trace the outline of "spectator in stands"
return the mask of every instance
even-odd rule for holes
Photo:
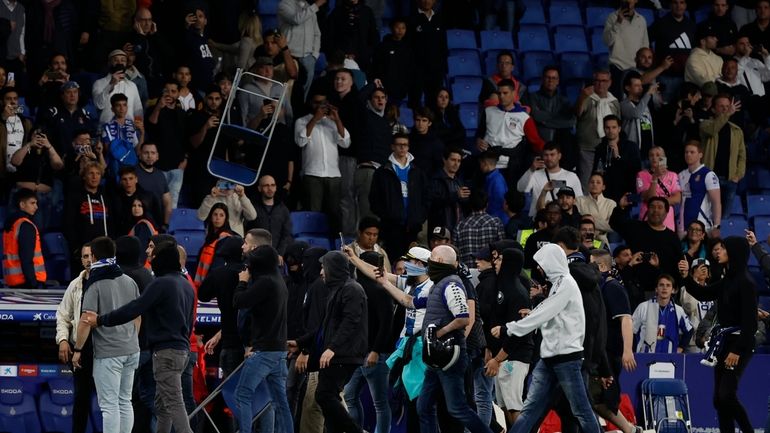
[[[594,172],[589,179],[588,190],[588,194],[583,196],[577,197],[576,204],[578,213],[582,215],[591,215],[594,223],[596,234],[596,238],[606,243],[610,243],[606,236],[612,229],[609,224],[610,217],[617,204],[614,200],[607,198],[603,194],[606,188],[604,177],[600,172]]]
[[[184,112],[196,109],[198,100],[201,97],[195,92],[199,89],[194,89],[191,85],[193,77],[192,78],[190,67],[183,64],[178,66],[172,76],[172,77],[178,84],[178,93],[177,100],[179,101],[180,107]]]
[[[15,177],[15,189],[24,188],[29,189],[37,193],[38,205],[38,214],[35,219],[40,229],[46,231],[50,226],[58,227],[60,215],[58,210],[61,204],[57,202],[57,196],[53,191],[55,174],[64,168],[64,162],[50,142],[44,130],[37,128],[32,131],[26,144],[14,152],[10,159],[10,163],[16,170]]]
[[[6,47],[4,51],[5,56],[2,60],[8,71],[18,73],[20,76],[25,74],[25,64],[27,55],[27,51],[25,45],[26,19],[25,6],[15,0],[12,0],[0,6],[0,18],[8,20],[11,22],[10,32],[6,37],[3,42]]]
[[[86,129],[78,129],[73,134],[73,138],[69,147],[64,150],[65,168],[64,177],[66,192],[69,195],[74,185],[74,189],[80,183],[80,173],[88,162],[95,162],[101,167],[103,171],[106,170],[106,162],[104,156],[104,148],[101,141],[91,139],[91,132]]]
[[[157,24],[153,19],[152,12],[147,7],[138,7],[134,16],[133,32],[122,50],[135,56],[134,65],[146,79],[150,98],[155,98],[164,81],[171,78],[171,69],[175,62],[175,55],[173,47],[168,42],[158,31]]]
[[[11,287],[30,289],[44,288],[47,278],[43,255],[41,247],[39,230],[33,220],[38,210],[38,199],[33,189],[21,188],[14,193],[13,201],[19,210],[5,218],[3,230],[3,272],[5,284]]]
[[[697,29],[694,42],[697,44],[693,49],[686,62],[684,76],[684,80],[700,86],[707,82],[712,81],[719,77],[722,66],[722,58],[714,52],[718,43],[716,30],[707,22],[699,25]]]
[[[135,224],[137,220],[133,214],[134,200],[137,199],[143,204],[143,209],[142,216],[156,222],[160,220],[163,216],[161,204],[159,200],[151,193],[138,184],[137,169],[131,166],[122,167],[119,173],[119,186],[114,194],[115,229],[117,234],[127,234]]]
[[[479,167],[479,172],[483,175],[484,189],[487,194],[489,203],[486,211],[491,215],[499,218],[504,225],[508,224],[510,217],[505,211],[504,198],[509,189],[504,177],[496,167],[499,156],[492,148],[487,150],[478,155]],[[467,194],[470,195],[470,189]]]
[[[601,239],[597,239],[595,224],[592,215],[584,215],[579,222],[578,229],[580,234],[581,246],[589,251],[596,249],[606,250],[608,247],[606,243]]]
[[[56,311],[56,341],[58,346],[59,360],[62,364],[69,365],[73,354],[73,350],[77,335],[77,326],[80,321],[83,286],[88,278],[92,258],[90,244],[86,244],[81,248],[79,257],[84,270],[70,282]],[[81,350],[81,368],[73,370],[73,386],[74,398],[72,406],[72,432],[85,432],[90,423],[90,417],[92,404],[91,400],[95,389],[93,374],[93,348],[91,339],[87,339]]]
[[[683,191],[681,209],[679,215],[678,232],[681,236],[692,221],[701,221],[704,225],[703,229],[713,237],[719,237],[719,231],[723,214],[720,190],[720,183],[716,174],[702,163],[703,155],[703,145],[697,141],[689,141],[685,146],[685,160],[688,168],[678,173],[679,183]],[[730,207],[731,203],[724,205]]]
[[[216,203],[222,203],[226,205],[228,212],[228,224],[232,233],[240,235],[244,235],[244,223],[254,220],[257,216],[257,212],[254,207],[251,201],[245,193],[244,187],[227,181],[220,181],[213,186],[209,195],[205,197],[197,211],[197,215],[200,220],[205,221]]]
[[[292,94],[293,85],[295,80],[299,77],[299,65],[288,46],[286,35],[281,34],[278,29],[270,29],[263,34],[263,44],[254,50],[254,57],[268,57],[272,60],[274,67],[274,79],[287,84],[287,94]],[[287,102],[286,107],[290,113],[290,104]]]
[[[378,25],[375,21],[372,9],[363,2],[356,0],[345,0],[331,11],[326,22],[326,26],[322,35],[324,50],[327,54],[337,50],[342,50],[350,58],[356,61],[362,71],[369,72],[371,64],[371,59],[375,45],[379,42]]]
[[[259,228],[267,230],[272,234],[272,246],[279,252],[279,261],[283,263],[285,253],[288,246],[293,242],[292,231],[292,225],[289,210],[285,204],[276,198],[277,185],[273,177],[268,175],[263,175],[258,181],[258,188],[260,197],[255,206],[256,216],[252,221],[245,224],[245,227],[252,228]]]
[[[156,245],[152,253],[151,263],[156,279],[148,285],[140,297],[118,309],[97,317],[85,317],[84,322],[91,326],[112,327],[131,321],[145,314],[149,347],[153,355],[156,386],[155,404],[158,431],[170,431],[172,424],[176,432],[191,433],[182,395],[181,375],[188,362],[190,354],[190,335],[193,325],[194,293],[187,281],[181,277],[179,252],[175,243],[168,241],[164,241]]]
[[[112,176],[116,176],[120,168],[127,165],[132,165],[136,163],[136,151],[144,141],[145,137],[143,122],[140,118],[135,120],[127,118],[128,100],[124,94],[117,93],[110,96],[110,106],[113,116],[108,122],[103,123],[101,130],[101,139],[105,147],[109,152],[107,160],[108,166],[108,171]]]
[[[339,209],[334,207],[339,205],[342,185],[341,177],[340,158],[338,154],[338,148],[349,148],[351,141],[350,134],[340,118],[338,107],[330,105],[325,95],[317,91],[311,93],[310,105],[312,109],[311,113],[296,120],[295,127],[295,142],[302,150],[302,166],[301,171],[304,195],[304,206],[307,210],[314,211],[326,210],[334,222],[333,227],[339,226]]]
[[[728,120],[734,114],[742,108],[740,102],[732,101],[727,95],[721,94],[714,97],[713,117],[700,123],[701,142],[704,148],[703,164],[712,169],[719,178],[722,208],[722,218],[727,217],[737,189],[738,182],[744,177],[746,170],[746,150],[742,129]]]
[[[133,65],[136,57],[133,51],[128,51],[127,54],[126,76],[128,80],[132,81],[137,87],[141,102],[143,107],[145,107],[149,98],[148,87],[148,83],[146,77]]]
[[[666,226],[665,219],[671,206],[666,198],[654,196],[646,200],[647,204],[646,220],[642,221],[629,219],[629,213],[630,205],[627,194],[621,198],[610,219],[610,225],[627,243],[633,254],[632,260],[635,274],[641,288],[645,290],[652,290],[657,284],[655,278],[662,273],[676,276],[678,259],[682,256],[678,235]],[[628,298],[633,300],[635,297],[632,291]]]
[[[132,81],[128,80],[126,75],[127,61],[127,55],[123,50],[117,49],[110,52],[108,58],[109,73],[104,77],[99,79],[94,82],[92,90],[92,97],[95,105],[99,112],[99,124],[108,123],[114,115],[110,109],[111,105],[111,97],[116,94],[120,93],[126,96],[127,100],[127,115],[134,119],[143,118],[143,109],[137,87]]]
[[[514,102],[519,102],[522,97],[526,94],[527,87],[515,78],[514,73],[516,67],[514,55],[509,51],[502,51],[496,55],[496,72],[483,81],[479,100],[486,106],[490,105],[497,105],[493,99],[490,101],[491,96],[495,94],[499,90],[498,86],[502,80],[509,80],[514,83],[513,90]]]
[[[390,23],[391,32],[385,36],[375,49],[373,55],[371,76],[379,79],[388,91],[391,100],[395,102],[403,101],[407,97],[413,77],[413,64],[414,60],[411,42],[406,38],[407,30],[407,19],[395,17]]]
[[[202,109],[189,114],[186,132],[190,135],[189,140],[190,146],[188,162],[185,168],[186,177],[188,181],[183,184],[188,185],[190,189],[189,197],[190,203],[196,204],[201,202],[210,190],[211,184],[216,180],[208,173],[207,164],[218,128],[219,123],[222,118],[224,106],[221,90],[214,85],[207,88]]]
[[[714,50],[718,55],[727,57],[735,54],[736,47],[735,44],[738,33],[738,28],[729,13],[730,6],[727,0],[713,0],[711,10],[706,20],[701,23],[715,30],[717,39],[717,45]]]
[[[576,199],[574,190],[568,186],[566,187],[560,188],[557,194],[557,201],[561,209],[562,215],[562,226],[571,226],[577,229],[582,219],[581,215],[575,205]],[[544,187],[544,191],[550,187],[550,183],[547,183]],[[545,194],[540,194],[541,199]],[[542,202],[539,198],[538,202]]]
[[[16,168],[12,163],[12,157],[18,150],[24,146],[24,142],[28,137],[32,130],[32,125],[31,121],[19,113],[18,91],[14,88],[4,88],[1,92],[3,108],[0,114],[0,151],[1,164],[0,167],[0,175],[7,178],[9,173],[16,173]]]
[[[669,56],[661,60],[657,66],[653,68],[653,64],[654,54],[652,49],[647,47],[642,47],[637,52],[635,58],[635,67],[626,71],[626,73],[633,71],[638,73],[641,75],[642,83],[645,85],[656,82],[658,76],[672,66],[673,62],[673,58]]]
[[[720,77],[716,79],[715,83],[717,87],[717,92],[729,95],[731,99],[742,104],[743,110],[737,112],[731,116],[730,121],[742,127],[746,125],[747,117],[752,115],[751,110],[756,107],[752,100],[752,94],[738,75],[738,65],[737,60],[733,58],[724,60]],[[751,129],[750,136],[753,135],[754,129]],[[765,119],[761,119],[760,124],[764,123]]]
[[[379,245],[380,222],[376,217],[368,216],[361,219],[358,226],[358,237],[349,246],[353,251],[356,257],[360,257],[364,252],[374,252],[383,256],[384,269],[390,272],[391,268],[391,264],[387,252]]]
[[[706,259],[708,254],[707,233],[705,224],[699,220],[693,220],[687,225],[687,230],[681,242],[683,253],[688,262],[688,270],[690,263],[699,258]],[[718,237],[713,239],[719,239]]]
[[[452,242],[460,251],[460,261],[470,267],[474,265],[473,254],[485,246],[493,242],[498,241],[504,238],[504,227],[500,219],[487,213],[488,197],[485,191],[478,189],[473,191],[469,198],[470,214],[459,222],[453,231],[452,236]]]
[[[213,204],[204,222],[206,229],[206,236],[202,247],[198,255],[198,263],[194,279],[195,285],[199,287],[212,267],[214,263],[216,248],[219,241],[225,238],[233,235],[233,231],[230,227],[229,219],[229,210],[226,204],[222,202],[218,202]]]
[[[140,241],[142,245],[148,245],[149,241],[151,237],[158,234],[157,224],[146,210],[149,206],[145,201],[138,198],[134,198],[131,203],[131,215],[133,218],[133,225],[128,232],[128,235],[137,237]],[[143,265],[146,261],[146,254],[142,254],[140,258],[141,258]]]
[[[672,57],[673,62],[669,68],[659,76],[657,81],[665,85],[664,100],[671,101],[678,95],[682,83],[686,63],[691,51],[699,43],[695,38],[696,25],[693,20],[689,19],[685,14],[687,7],[686,0],[672,0],[670,4],[670,12],[653,23],[648,30],[650,41],[656,48],[656,55],[660,58]]]
[[[193,5],[187,12],[185,16],[184,22],[186,30],[184,38],[184,57],[192,75],[191,89],[204,89],[210,84],[213,79],[216,62],[208,45],[208,34],[205,27],[208,25],[207,11],[200,6]]]
[[[382,237],[385,241],[385,248],[390,257],[398,257],[406,251],[409,245],[416,237],[427,217],[424,196],[427,182],[425,174],[412,163],[414,158],[409,151],[409,138],[404,134],[395,134],[391,145],[392,153],[388,162],[375,171],[372,183],[369,199],[372,212],[380,218]]]
[[[64,233],[72,252],[71,272],[79,272],[81,265],[77,252],[82,245],[100,236],[109,236],[112,232],[112,225],[114,216],[109,195],[105,198],[104,189],[100,186],[105,169],[97,162],[91,161],[84,164],[80,173],[81,185],[71,191],[65,203],[64,227]]]
[[[531,149],[536,154],[541,152],[545,143],[539,135],[534,120],[530,117],[525,108],[518,103],[516,84],[510,80],[502,80],[497,83],[500,100],[500,104],[496,106],[488,106],[482,112],[476,136],[476,148],[482,152],[490,148],[497,148],[501,156],[497,164],[497,168],[506,170],[506,178],[510,181],[519,177],[525,170],[524,164],[527,159],[523,156],[529,151],[523,144],[528,142]]]
[[[522,105],[530,107],[530,114],[537,126],[539,136],[546,142],[563,140],[572,133],[570,131],[575,125],[576,120],[572,103],[559,91],[560,77],[559,69],[555,66],[546,66],[543,70],[540,87],[536,92],[529,91],[522,97]]]
[[[459,115],[459,110],[458,106],[452,103],[452,98],[449,90],[445,88],[441,88],[436,96],[435,104],[428,104],[434,115],[434,119],[432,129],[446,147],[463,147],[465,143],[465,129]]]
[[[758,0],[755,5],[755,20],[740,27],[741,33],[747,35],[750,41],[751,45],[756,46],[770,47],[770,32],[766,31],[770,23],[770,1],[766,0]]]
[[[525,269],[533,270],[536,265],[533,259],[533,255],[544,245],[548,244],[561,226],[561,220],[562,214],[560,205],[555,200],[546,205],[544,210],[546,227],[539,229],[532,234],[526,239],[524,253],[525,251]]]
[[[699,301],[687,292],[686,284],[680,287],[679,294],[680,303],[695,331],[685,350],[685,353],[700,353],[701,351],[696,341],[699,327],[701,323],[705,320],[708,313],[714,306],[715,301]],[[692,260],[692,265],[686,260],[680,260],[679,265],[680,276],[683,280],[691,275],[695,279],[696,277],[695,272],[701,265],[705,265],[708,269],[710,265],[709,261],[704,258]],[[695,282],[700,285],[706,285],[711,276],[710,271],[705,274],[699,273]]]
[[[172,213],[171,196],[166,178],[161,170],[155,168],[155,164],[158,159],[158,153],[157,146],[151,142],[146,142],[141,145],[139,153],[139,162],[136,172],[140,186],[145,190],[151,193],[162,205],[162,214],[157,216],[157,222],[167,227]]]
[[[434,248],[439,245],[452,245],[452,233],[448,228],[438,226],[431,229],[428,234],[428,244],[430,248]]]
[[[770,81],[770,52],[763,46],[756,47],[752,46],[748,36],[742,33],[737,38],[735,45],[735,57],[738,63],[738,71],[737,75],[741,83],[748,87],[753,95],[761,97],[765,96],[765,90],[764,83]],[[761,55],[761,60],[751,55],[756,52]]]
[[[618,83],[624,82],[623,71],[633,68],[635,64],[635,56],[640,48],[650,46],[647,33],[647,24],[644,16],[635,12],[637,0],[623,1],[619,9],[610,13],[605,22],[603,33],[603,41],[609,48],[610,54],[609,58],[610,70],[613,82]]]
[[[267,385],[275,413],[275,426],[277,431],[292,431],[293,422],[286,395],[287,366],[285,362],[287,339],[287,307],[288,291],[278,268],[278,253],[269,245],[261,245],[246,256],[247,266],[239,275],[239,281],[233,296],[233,307],[247,311],[250,319],[250,326],[247,332],[245,360],[242,369],[242,375],[235,390],[236,403],[239,411],[237,419],[241,431],[250,431],[253,420],[252,400],[259,385],[264,381]]]
[[[58,53],[53,53],[49,59],[48,67],[43,73],[37,83],[38,85],[40,94],[38,103],[40,107],[48,107],[57,105],[60,99],[61,89],[64,84],[70,81],[70,75],[68,72],[68,63],[65,55]]]
[[[238,101],[243,118],[243,125],[253,129],[257,129],[262,121],[273,116],[276,105],[260,95],[268,96],[279,100],[282,90],[281,86],[277,84],[259,77],[258,79],[251,80],[243,85],[243,89],[247,91],[257,93],[256,95],[245,92],[238,93]],[[274,68],[273,61],[267,56],[259,56],[252,67],[251,71],[261,77],[272,79],[274,78]],[[283,116],[279,117],[283,120]]]
[[[68,146],[73,140],[76,131],[84,129],[91,131],[96,130],[96,119],[93,119],[86,109],[82,107],[79,101],[80,97],[80,85],[74,81],[67,81],[57,89],[56,98],[49,104],[39,106],[36,122],[48,132],[49,139],[57,151],[63,156],[68,155]]]
[[[620,116],[622,119],[622,131],[627,139],[633,143],[639,148],[641,154],[646,154],[653,145],[654,141],[653,117],[649,107],[651,100],[658,91],[658,87],[657,83],[651,84],[645,92],[642,83],[641,76],[634,72],[629,72],[624,79],[623,84],[627,97],[620,103]]]
[[[693,327],[681,306],[675,304],[673,298],[675,281],[673,277],[667,274],[662,274],[658,278],[654,299],[640,304],[633,313],[633,332],[638,342],[635,351],[639,353],[683,353],[684,349],[688,346],[693,333]]]
[[[164,83],[162,92],[155,105],[148,109],[149,113],[147,129],[148,134],[152,136],[158,150],[158,160],[156,164],[158,169],[163,172],[167,182],[171,199],[171,208],[175,209],[178,203],[184,176],[184,172],[187,162],[186,150],[187,146],[186,115],[177,99],[179,92],[179,83],[173,79],[169,79]]]
[[[415,158],[415,165],[419,167],[427,176],[432,176],[442,169],[443,164],[442,157],[445,150],[445,144],[433,133],[432,126],[434,117],[433,113],[429,108],[420,106],[414,109],[414,126],[409,135],[410,147],[410,152]]]
[[[560,167],[561,153],[561,146],[557,143],[551,142],[546,145],[541,157],[536,157],[529,169],[521,177],[517,183],[517,188],[520,192],[527,193],[531,193],[534,199],[529,210],[530,217],[534,217],[537,209],[537,202],[542,198],[543,204],[556,199],[556,193],[559,188],[554,181],[558,181],[562,185],[572,188],[576,196],[583,196],[583,191],[579,179],[573,172]],[[547,183],[551,185],[548,189],[544,188]]]
[[[385,112],[388,100],[388,94],[383,87],[373,89],[366,106],[364,134],[366,139],[361,141],[357,149],[357,165],[354,177],[354,192],[358,213],[361,218],[371,215],[369,200],[369,194],[373,175],[375,170],[387,161],[392,136],[389,124],[385,116]]]
[[[458,176],[462,161],[462,152],[458,149],[447,148],[443,153],[443,168],[435,173],[430,179],[427,192],[428,208],[428,227],[442,226],[453,229],[461,217],[461,205],[470,197],[470,190]]]
[[[684,83],[681,88],[679,100],[670,102],[658,110],[656,117],[655,144],[663,148],[669,157],[668,164],[671,170],[680,171],[686,167],[683,157],[684,153],[684,144],[691,140],[700,140],[698,126],[703,117],[708,117],[708,113],[703,113],[700,108],[702,104],[702,97],[700,88],[692,83]],[[707,87],[717,88],[713,83],[709,83]]]
[[[425,101],[433,100],[441,87],[447,71],[447,57],[446,30],[444,18],[441,12],[434,9],[437,0],[418,0],[417,5],[417,10],[412,13],[408,20],[407,30],[414,60],[413,65],[409,70],[414,73],[411,83],[411,89],[409,93],[409,106],[417,106],[423,95]]]
[[[508,221],[505,225],[506,239],[517,239],[517,235],[520,229],[530,225],[530,220],[526,212],[522,213],[524,211],[525,197],[522,193],[515,189],[509,189],[504,196],[503,206],[503,210]]]
[[[257,47],[263,44],[262,30],[263,31],[261,19],[256,9],[252,9],[245,20],[239,17],[239,24],[237,30],[240,34],[230,34],[234,37],[232,45],[223,41],[215,42],[220,37],[214,37],[208,40],[210,47],[224,54],[225,57],[224,70],[231,69],[227,65],[233,61],[234,67],[249,71],[254,62],[254,52]],[[231,60],[227,57],[235,57]]]
[[[640,288],[638,278],[637,280],[634,267],[636,264],[635,256],[627,245],[621,244],[612,251],[614,265],[613,266],[613,272],[616,272],[622,282],[628,296],[630,304],[637,305],[645,300],[645,296],[644,291]]]
[[[139,357],[138,331],[142,318],[138,318],[133,322],[110,328],[93,329],[93,348],[94,352],[93,371],[99,406],[103,417],[103,428],[105,433],[118,433],[128,431],[133,427],[133,409],[131,403],[131,392],[133,385],[134,372],[138,365]],[[115,243],[107,237],[98,237],[91,242],[94,262],[90,269],[86,288],[83,292],[82,315],[93,321],[98,315],[102,315],[115,311],[139,297],[139,291],[136,282],[123,272],[115,260]],[[79,368],[82,349],[91,331],[88,319],[82,317],[78,327],[72,362],[75,369]]]
[[[278,5],[278,16],[280,30],[286,37],[289,49],[298,60],[305,70],[305,83],[300,83],[303,87],[305,99],[307,97],[314,75],[316,61],[319,56],[321,45],[321,35],[316,16],[320,8],[325,4],[326,0],[315,1],[312,5],[303,0],[281,0]]]
[[[593,85],[586,87],[581,93],[576,104],[577,119],[576,130],[577,142],[580,149],[580,157],[578,167],[578,171],[582,185],[587,185],[594,162],[595,150],[605,135],[605,129],[604,120],[606,116],[611,115],[620,116],[620,103],[609,91],[611,84],[611,74],[606,71],[595,71],[593,77]]]
[[[641,200],[641,205],[639,219],[644,221],[647,211],[647,200],[653,197],[663,197],[670,205],[667,210],[667,215],[664,222],[665,226],[672,231],[676,231],[676,227],[674,217],[673,206],[681,202],[682,196],[677,174],[668,170],[667,159],[662,148],[658,147],[654,147],[649,150],[649,169],[640,171],[637,175],[636,184],[636,193],[640,194]]]

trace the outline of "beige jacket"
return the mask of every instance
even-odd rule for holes
[[[62,341],[67,341],[74,343],[76,339],[77,326],[80,316],[83,283],[85,279],[86,270],[83,270],[80,275],[71,281],[64,294],[56,312],[56,333],[55,340],[57,345]]]

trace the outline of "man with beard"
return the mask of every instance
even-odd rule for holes
[[[555,201],[548,203],[545,208],[546,220],[546,228],[538,231],[529,236],[526,242],[524,251],[525,255],[525,261],[524,268],[529,269],[534,269],[536,265],[533,260],[534,254],[543,246],[549,243],[556,232],[561,226],[562,214],[560,205]]]
[[[605,136],[596,148],[593,165],[593,170],[603,174],[607,187],[605,196],[617,202],[624,194],[635,190],[635,176],[641,166],[639,147],[634,143],[628,140],[622,132],[620,118],[615,115],[608,115],[603,119]]]
[[[189,180],[184,183],[190,187],[190,203],[199,204],[210,191],[211,185],[215,183],[216,179],[208,173],[207,163],[218,127],[222,117],[223,100],[220,88],[212,85],[206,91],[204,99],[203,109],[191,113],[187,123],[189,127],[188,131],[191,135],[189,139],[191,150],[185,171],[187,175],[183,177]],[[219,157],[225,156],[218,154]]]
[[[157,201],[162,203],[163,211],[163,215],[153,215],[158,221],[163,223],[164,227],[167,227],[170,220],[172,209],[171,195],[166,177],[162,171],[155,168],[155,164],[158,160],[158,150],[156,145],[151,142],[146,142],[141,145],[139,155],[139,164],[135,174],[142,189],[152,194]]]

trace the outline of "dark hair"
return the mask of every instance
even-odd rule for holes
[[[360,219],[358,226],[358,232],[362,232],[368,228],[374,227],[380,230],[380,221],[377,217],[371,216],[365,216]]]
[[[590,174],[589,179],[592,177],[597,176],[601,178],[603,182],[604,183],[606,184],[605,180],[604,175],[602,172],[598,171],[594,171]]]
[[[229,222],[229,211],[227,205],[219,201],[212,206],[204,222],[206,229],[206,236],[205,243],[208,244],[215,240],[221,232],[232,232]],[[224,225],[219,229],[214,229],[212,222],[213,214],[216,209],[221,209],[225,214],[225,218]]]
[[[396,23],[400,23],[407,24],[408,22],[406,17],[402,16],[397,16],[392,19],[390,23],[390,28],[392,29],[395,25]]]
[[[430,122],[434,122],[434,116],[433,112],[429,108],[422,106],[415,108],[413,112],[413,116],[416,120],[417,117],[427,118]]]
[[[488,195],[486,191],[482,189],[474,189],[471,194],[469,201],[469,206],[472,211],[476,211],[485,210],[488,204]]]
[[[670,207],[670,205],[667,199],[663,197],[659,196],[652,196],[654,197],[650,197],[647,201],[647,205],[649,209],[649,206],[650,208],[652,203],[658,201],[664,203],[665,211],[668,212]]]
[[[515,188],[510,188],[505,194],[503,198],[505,203],[510,211],[514,213],[520,213],[524,207],[525,203],[525,195],[519,191]]]
[[[621,125],[621,121],[619,117],[618,116],[613,114],[609,114],[603,118],[603,124],[604,124],[608,121],[615,121],[619,124],[617,125]]]
[[[656,279],[656,285],[663,279],[667,280],[672,283],[672,287],[673,285],[675,290],[676,288],[676,281],[673,276],[667,273],[660,273]]]
[[[179,81],[171,77],[169,77],[165,79],[163,85],[164,87],[169,84],[176,85],[178,89],[181,86],[179,82]]]
[[[630,85],[632,80],[637,79],[641,80],[642,78],[641,74],[636,71],[632,71],[627,72],[623,80],[623,86],[624,88]]]
[[[267,245],[272,245],[272,234],[267,230],[259,228],[254,228],[249,230],[246,234],[252,236],[257,242],[258,246]]]
[[[22,202],[26,201],[32,198],[37,198],[36,192],[30,189],[26,188],[21,188],[15,192],[13,199],[13,203],[18,204]]]
[[[81,127],[74,130],[72,137],[73,139],[78,136],[86,134],[90,137],[92,136],[92,131],[86,128]]]
[[[503,79],[499,81],[497,85],[498,89],[502,87],[508,87],[513,90],[515,90],[516,86],[512,79]]]
[[[18,97],[19,92],[18,91],[15,87],[4,87],[0,92],[0,99],[4,99],[9,93],[15,93]]]
[[[219,93],[221,97],[221,94],[222,96],[221,90],[217,85],[213,84],[210,85],[205,88],[205,95],[208,95],[212,93]]]
[[[555,141],[551,141],[546,143],[542,151],[546,151],[555,150],[559,152],[563,151],[562,150],[561,147],[559,143]]]
[[[335,76],[339,74],[340,73],[345,73],[349,75],[354,82],[355,79],[352,70],[342,67],[344,68],[339,69],[336,71],[335,72]],[[353,85],[353,87],[355,87],[355,83]]]
[[[128,100],[127,96],[125,94],[121,93],[114,93],[110,98],[110,105],[112,106],[116,104],[118,102],[127,102]]]
[[[69,63],[69,61],[67,57],[64,53],[56,51],[55,50],[48,58],[48,65],[50,65],[56,57],[64,57],[65,61],[65,62]]]
[[[150,140],[143,142],[140,146],[140,150],[144,148],[146,146],[151,145],[156,146],[156,150],[157,150],[157,146],[155,142]]]
[[[630,247],[627,245],[623,244],[616,247],[615,248],[612,253],[613,257],[614,258],[619,256],[622,252],[626,250],[630,250]]]
[[[732,98],[729,94],[725,93],[720,93],[713,97],[712,104],[715,105],[717,100],[722,99],[732,100]]]
[[[408,143],[409,141],[409,135],[402,132],[398,132],[398,133],[393,134],[392,141],[393,144],[395,144],[396,140],[399,139],[406,139]]]
[[[443,152],[442,156],[444,160],[448,159],[453,153],[455,154],[459,154],[462,159],[463,155],[463,151],[460,148],[454,147],[446,147]]]
[[[580,220],[579,225],[589,224],[595,227],[595,223],[592,219],[588,218],[584,218]]]
[[[706,233],[706,228],[705,223],[697,219],[694,219],[694,220],[687,222],[686,225],[689,228],[690,225],[695,224],[699,225],[704,234]]]
[[[214,77],[214,83],[218,83],[223,80],[226,80],[231,82],[235,79],[234,78],[233,74],[226,71],[224,71],[217,73]]]
[[[561,243],[565,245],[566,248],[572,250],[578,250],[581,242],[581,236],[579,230],[571,226],[563,226],[557,230],[551,242],[555,244]]]
[[[155,244],[152,254],[151,266],[156,277],[164,275],[168,273],[177,272],[181,272],[180,255],[179,250],[175,241],[164,240]]]
[[[554,200],[547,203],[546,204],[544,208],[544,210],[546,210],[551,207],[553,207],[557,209],[561,212],[561,207],[558,202]]]
[[[516,65],[516,60],[514,55],[511,51],[507,50],[506,50],[499,52],[496,57],[496,62],[500,61],[502,57],[510,57],[514,66]]]
[[[684,82],[681,87],[679,93],[681,100],[689,96],[689,95],[693,95],[701,92],[700,87],[693,83],[688,82]]]
[[[546,223],[547,219],[546,218],[546,212],[545,208],[544,208],[537,211],[535,216],[533,219],[535,227],[538,223]]]
[[[136,175],[137,174],[136,167],[134,166],[124,166],[120,168],[118,174],[120,179],[123,175],[128,174],[132,174]]]
[[[561,75],[561,73],[559,67],[555,65],[546,65],[542,70],[542,72],[541,77],[546,75],[546,73],[550,71],[554,71],[558,73],[557,74]]]
[[[92,254],[95,260],[100,260],[115,257],[116,247],[114,242],[109,237],[101,236],[94,239],[90,242],[91,246]]]

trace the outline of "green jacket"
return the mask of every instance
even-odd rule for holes
[[[701,141],[704,147],[704,156],[703,163],[708,167],[713,169],[717,153],[717,149],[719,138],[719,132],[726,123],[730,128],[730,155],[728,175],[730,179],[740,179],[744,177],[746,168],[747,153],[742,130],[736,125],[728,121],[729,115],[725,114],[721,114],[713,118],[705,120],[700,124],[700,131]]]

